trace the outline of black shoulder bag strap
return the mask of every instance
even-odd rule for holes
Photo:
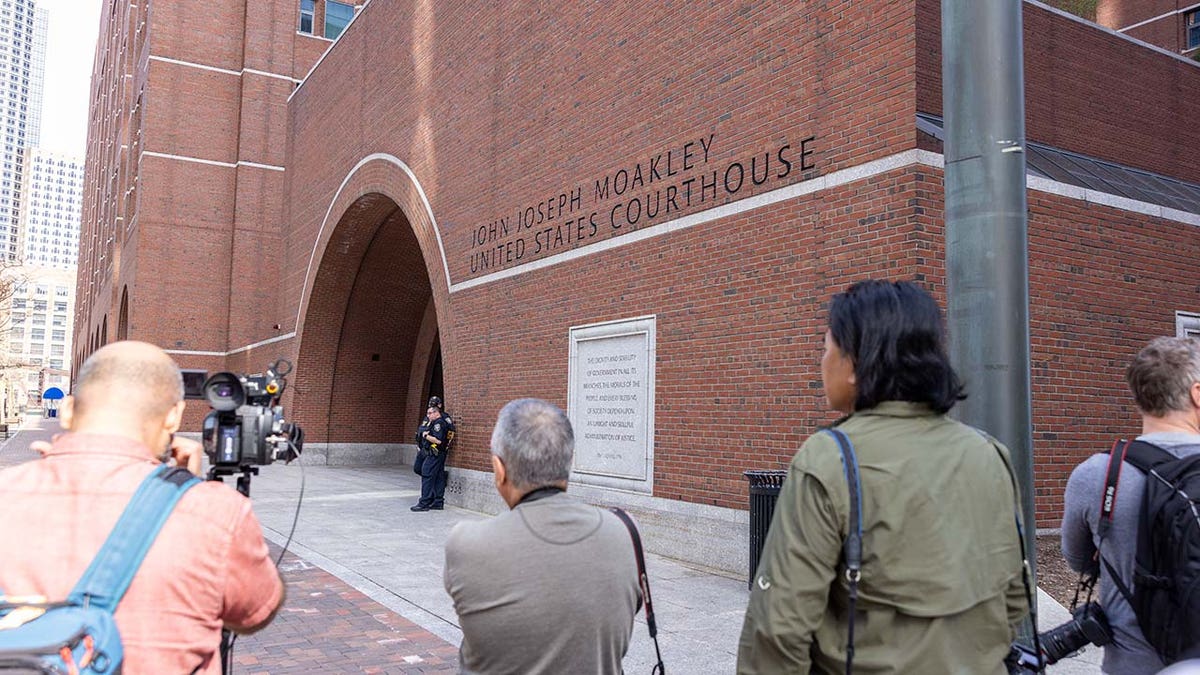
[[[823,430],[835,438],[840,449],[849,492],[849,532],[843,544],[843,555],[845,567],[845,575],[849,586],[848,593],[849,625],[848,624],[846,674],[850,675],[854,654],[854,633],[855,613],[858,590],[858,583],[861,577],[862,543],[861,484],[857,459],[852,445],[845,433],[835,428],[827,428]]]
[[[628,530],[630,534],[635,554],[639,585],[641,589],[644,600],[646,619],[649,633],[655,648],[657,662],[650,675],[665,675],[665,669],[657,639],[657,631],[643,549],[639,533],[630,516],[618,507],[611,507],[608,509],[621,520]]]
[[[1032,637],[1035,651],[1038,655],[1039,667],[1036,672],[1040,673],[1044,672],[1044,654],[1038,629],[1038,615],[1031,582],[1031,569],[1024,537],[1024,531],[1020,509],[1021,495],[1019,484],[1009,460],[1001,450],[1000,446],[987,434],[981,430],[974,429],[991,444],[1003,464],[1010,479],[1014,498],[1014,520],[1016,528],[1022,561],[1022,581],[1032,624]]]

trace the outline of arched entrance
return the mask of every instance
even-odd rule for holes
[[[122,340],[128,339],[128,316],[129,306],[128,289],[126,286],[122,292],[118,318],[117,339]]]
[[[294,380],[293,417],[305,427],[308,443],[314,450],[324,445],[330,463],[371,463],[400,461],[399,443],[408,443],[423,411],[425,397],[433,390],[443,393],[438,322],[429,274],[418,238],[403,208],[381,192],[361,195],[346,207],[319,255],[314,257],[315,272],[305,306]]]

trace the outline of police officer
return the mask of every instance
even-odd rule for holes
[[[428,456],[428,443],[424,438],[429,429],[430,423],[430,418],[427,412],[419,424],[415,439],[418,451],[413,464],[413,470],[417,475],[421,475],[424,462]],[[435,406],[435,402],[440,403],[440,398],[435,396],[430,398],[427,408]]]
[[[443,509],[446,484],[446,475],[444,469],[447,454],[453,442],[455,430],[453,419],[443,411],[443,404],[440,397],[434,396],[430,398],[426,417],[418,431],[417,438],[420,450],[417,459],[414,463],[414,470],[422,476],[421,500],[409,509],[416,512]]]

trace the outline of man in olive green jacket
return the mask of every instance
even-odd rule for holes
[[[854,673],[955,673],[985,675],[1005,673],[1003,662],[1017,624],[1028,611],[1014,511],[1016,502],[1008,468],[1008,452],[1000,444],[922,404],[888,401],[849,416],[837,427],[851,439],[860,465],[864,542],[855,625]],[[738,673],[845,673],[848,620],[848,585],[840,559],[849,521],[849,490],[837,442],[828,432],[811,436],[793,459],[779,499],[752,590],[739,645]]]

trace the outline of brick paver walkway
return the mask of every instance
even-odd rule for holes
[[[249,675],[319,673],[457,673],[457,648],[384,607],[323,570],[288,553],[281,566],[287,586],[287,601],[271,626],[258,634],[240,637],[235,644],[234,657],[235,671]],[[278,549],[272,546],[272,556],[278,556]]]
[[[327,572],[289,553],[280,567],[287,587],[287,599],[275,620],[264,630],[254,635],[238,637],[234,649],[234,672],[246,675],[275,675],[327,673],[448,673],[457,671],[457,647],[412,623],[361,593]],[[36,420],[8,442],[0,446],[0,468],[37,458],[28,448],[30,441],[48,438],[59,430],[55,419]],[[272,545],[272,557],[278,557],[279,548]]]

